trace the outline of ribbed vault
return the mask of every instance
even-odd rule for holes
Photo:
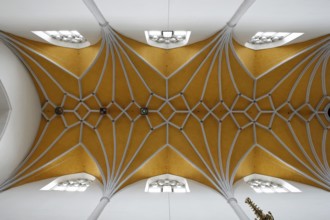
[[[323,156],[322,152],[327,144],[327,129],[329,124],[326,120],[323,110],[328,102],[327,89],[330,81],[326,79],[328,55],[328,38],[322,38],[303,45],[295,45],[297,55],[267,72],[254,78],[237,57],[235,48],[242,49],[228,38],[226,42],[224,38],[231,35],[221,33],[204,42],[184,48],[164,52],[115,35],[119,40],[107,47],[104,41],[97,45],[100,49],[90,67],[82,73],[75,69],[76,73],[68,70],[62,66],[60,61],[54,62],[43,53],[53,47],[17,38],[9,38],[28,66],[39,90],[44,119],[40,127],[40,133],[31,156],[22,167],[21,174],[33,171],[75,146],[84,148],[88,152],[105,176],[108,171],[107,166],[117,171],[133,159],[129,167],[132,172],[153,155],[168,146],[215,181],[218,174],[234,177],[237,166],[253,147],[258,146],[317,180],[321,177],[327,165],[319,162],[328,160],[329,154]],[[90,48],[85,52],[73,54],[71,50],[56,48],[57,52],[51,54],[66,62],[76,54],[71,65],[76,68],[83,61],[91,58],[96,49]],[[151,54],[161,53],[163,59],[153,60],[149,63],[135,51]],[[178,57],[185,63],[170,73],[172,60]],[[146,107],[150,110],[148,116],[141,116],[140,107]],[[54,113],[57,106],[63,106],[64,114],[59,116]],[[103,107],[107,108],[108,114],[103,115],[98,111]],[[118,160],[111,166],[114,156]],[[107,154],[108,162],[105,161],[104,154]],[[122,163],[121,158],[127,158]]]
[[[329,122],[325,116],[324,108],[330,101],[329,91],[330,87],[329,68],[330,36],[295,45],[258,52],[244,48],[234,42],[232,28],[227,27],[209,39],[183,48],[168,50],[153,48],[126,38],[117,33],[107,25],[102,28],[102,39],[100,43],[90,48],[78,50],[59,48],[0,33],[0,38],[22,61],[29,70],[39,93],[43,115],[39,133],[29,154],[17,169],[15,174],[0,186],[0,190],[45,178],[83,171],[97,176],[104,186],[104,195],[109,197],[128,184],[147,177],[167,173],[188,177],[210,186],[229,199],[233,196],[233,184],[238,178],[256,172],[299,181],[330,190],[329,148],[330,144]],[[64,114],[55,114],[56,107],[62,107]],[[140,108],[148,108],[148,115],[141,115]]]

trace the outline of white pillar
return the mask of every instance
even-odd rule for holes
[[[240,6],[232,17],[227,24],[229,27],[233,27],[236,26],[236,25],[240,19],[246,12],[250,7],[256,0],[244,0],[244,1]]]
[[[94,0],[83,0],[83,1],[87,7],[91,12],[102,27],[107,25],[108,23],[103,15],[95,3]]]
[[[245,213],[242,209],[237,202],[238,201],[234,198],[229,198],[227,201],[233,209],[239,218],[241,220],[249,220],[248,216]]]
[[[109,203],[110,199],[107,197],[102,197],[100,200],[100,201],[92,213],[89,217],[88,220],[97,220],[108,203]]]

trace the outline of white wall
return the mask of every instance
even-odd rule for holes
[[[125,188],[114,196],[99,218],[101,220],[169,220],[217,220],[222,219],[226,220],[237,219],[235,214],[225,200],[217,193],[213,190],[203,185],[193,181],[188,180],[188,182],[191,192],[183,194],[151,193],[144,193],[146,181],[145,179]],[[94,209],[102,196],[101,187],[99,181],[94,181],[88,189],[84,193],[78,192],[40,191],[40,189],[56,178],[40,181],[28,184],[5,191],[0,194],[0,219],[11,220],[56,220],[60,219],[81,220],[87,219]]]
[[[7,220],[57,220],[61,219],[66,220],[68,219],[73,220],[83,220],[87,218],[97,204],[102,195],[100,184],[95,180],[90,187],[84,192],[70,192],[48,191],[41,191],[40,189],[55,179],[53,178],[36,182],[19,187],[14,188],[0,193],[0,219]]]
[[[170,14],[168,14],[168,2],[164,0],[122,0],[118,1],[100,0],[95,0],[96,4],[114,29],[126,36],[142,42],[146,43],[144,30],[161,30],[168,29],[193,31],[189,43],[197,42],[211,36],[224,27],[243,0],[170,0]],[[3,1],[0,10],[0,29],[25,38],[43,41],[30,31],[61,30],[77,30],[82,34],[94,45],[100,38],[100,28],[92,15],[84,4],[82,0],[59,0],[55,1],[33,0],[26,1],[18,0]],[[330,25],[329,0],[317,0],[311,1],[303,0],[257,0],[242,18],[235,29],[236,40],[243,45],[257,32],[262,31],[293,32],[304,32],[305,34],[291,43],[303,41],[324,35],[329,33]]]
[[[38,95],[32,80],[29,74],[16,56],[0,41],[0,79],[7,93],[12,109],[9,121],[0,142],[0,184],[8,177],[22,160],[32,145],[36,135],[39,126],[41,115],[41,109]]]
[[[227,220],[238,220],[234,212],[222,196],[212,189],[197,182],[191,180],[187,180],[190,189],[189,193],[176,194],[172,193],[144,193],[146,181],[145,179],[125,188],[113,197],[112,199],[101,215],[99,220],[105,220],[109,219],[116,220],[141,220],[139,219],[148,220],[218,220],[222,219]]]
[[[162,193],[158,194],[146,193],[144,192],[146,180],[142,180],[125,188],[114,196],[99,218],[101,220],[206,220],[236,220],[238,219],[232,209],[222,197],[213,190],[199,183],[189,180],[188,181],[191,192],[184,194],[170,194]],[[74,192],[40,191],[41,188],[54,180],[54,178],[29,184],[0,193],[0,219],[11,220],[56,220],[60,219],[83,220],[87,218],[96,206],[102,195],[100,183],[96,181],[84,192]],[[251,220],[255,218],[248,205],[244,203],[245,198],[249,197],[260,207],[265,211],[271,211],[276,220],[308,220],[312,219],[323,220],[329,219],[330,213],[330,193],[310,186],[289,181],[288,182],[302,190],[302,193],[272,194],[256,194],[246,183],[239,181],[235,186],[235,193],[241,206],[250,218]]]

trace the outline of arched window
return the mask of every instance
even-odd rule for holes
[[[82,192],[86,191],[86,190],[95,179],[95,177],[85,173],[77,173],[79,174],[74,174],[62,176],[57,178],[42,188],[41,190],[48,191],[58,191],[77,192]]]
[[[154,193],[170,192],[177,193],[183,193],[190,192],[188,184],[185,178],[168,174],[163,174],[165,175],[156,176],[148,179],[146,185],[145,192]]]
[[[281,46],[303,35],[303,33],[298,33],[278,32],[258,32],[253,36],[251,38],[245,45],[247,47],[254,50],[258,50],[272,48]]]
[[[90,42],[82,35],[77,31],[75,30],[70,30],[72,31],[66,30],[62,30],[58,31],[31,31],[35,34],[44,40],[52,44],[63,47],[73,48],[78,49],[90,46]]]
[[[285,181],[284,180],[268,176],[261,175],[257,174],[253,174],[244,178],[244,181],[257,193],[278,193],[301,192],[299,189]]]

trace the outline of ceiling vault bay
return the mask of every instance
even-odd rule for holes
[[[97,45],[79,50],[60,48],[1,33],[0,39],[19,56],[30,72],[39,93],[43,114],[39,133],[29,154],[9,179],[0,185],[0,190],[46,178],[79,172],[87,172],[97,177],[104,184],[104,195],[110,197],[126,185],[151,176],[167,173],[183,176],[203,183],[215,189],[228,199],[233,197],[233,185],[236,180],[252,173],[259,173],[298,181],[330,190],[329,148],[330,144],[329,123],[325,118],[323,110],[330,101],[329,92],[330,87],[329,70],[330,40],[329,36],[294,45],[262,51],[252,51],[233,42],[232,29],[227,27],[209,39],[186,47],[169,50],[154,48],[123,37],[107,26],[102,28],[102,40]],[[55,115],[56,106],[64,107],[64,115]],[[146,107],[150,110],[147,116],[140,115],[140,107]],[[99,114],[102,107],[106,107],[109,112],[105,115]]]

